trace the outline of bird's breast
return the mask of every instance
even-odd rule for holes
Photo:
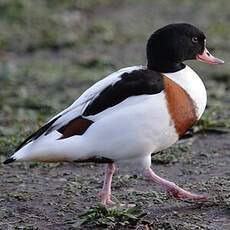
[[[186,91],[177,84],[170,79],[166,77],[164,77],[165,93],[168,110],[170,115],[171,121],[174,125],[177,133],[180,136],[182,136],[198,119],[196,112],[196,107],[194,102]]]
[[[168,109],[171,119],[179,136],[182,136],[192,125],[198,121],[204,111],[206,104],[207,99],[206,92],[205,88],[202,81],[192,69],[187,66],[185,69],[173,74],[164,74],[164,83],[165,91],[164,89]]]

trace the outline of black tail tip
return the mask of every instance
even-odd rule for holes
[[[3,164],[8,164],[13,162],[17,159],[11,157],[11,158],[8,159],[3,162]]]

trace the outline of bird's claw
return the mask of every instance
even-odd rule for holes
[[[179,189],[175,188],[171,188],[167,190],[168,194],[172,196],[177,199],[182,200],[189,200],[200,201],[204,201],[208,200],[208,196],[205,194],[197,194],[189,192],[180,188]]]
[[[102,191],[98,193],[98,196],[101,200],[101,204],[105,206],[109,205],[113,205],[116,203],[112,201],[111,198],[111,194],[107,193],[103,191]]]

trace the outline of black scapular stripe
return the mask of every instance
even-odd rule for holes
[[[120,80],[114,84],[107,87],[87,106],[83,114],[85,116],[94,115],[114,106],[128,98],[128,97],[142,95],[148,95],[160,93],[164,88],[163,78],[161,74],[152,70],[146,69],[141,69],[139,70],[135,70],[129,73],[125,73],[121,75]]]
[[[61,117],[61,115],[59,116],[47,123],[39,129],[34,133],[27,138],[16,148],[15,152],[17,151],[30,142],[35,140],[41,136],[42,134],[46,133],[51,126],[55,123],[55,121]]]

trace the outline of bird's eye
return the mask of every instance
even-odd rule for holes
[[[192,41],[193,43],[197,43],[198,42],[198,38],[196,37],[192,37]]]

